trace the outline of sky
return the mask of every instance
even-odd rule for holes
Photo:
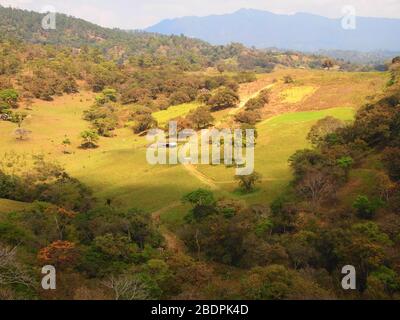
[[[164,19],[185,16],[204,16],[214,14],[222,14],[234,12],[242,8],[260,9],[282,14],[292,14],[298,12],[306,12],[334,18],[341,17],[343,7],[350,5],[354,7],[358,16],[400,18],[400,0],[69,0],[65,1],[57,0],[0,0],[0,4],[4,6],[10,6],[42,12],[50,11],[49,6],[54,8],[58,12],[69,14],[106,27],[115,27],[123,29],[141,29],[155,24]]]

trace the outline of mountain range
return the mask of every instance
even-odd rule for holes
[[[192,16],[165,20],[146,29],[146,31],[169,35],[183,35],[204,40],[214,45],[222,45],[232,42],[240,42],[247,46],[254,46],[258,48],[276,48],[314,52],[320,50],[333,50],[382,51],[400,51],[400,19],[356,17],[356,29],[343,29],[342,24],[342,19],[334,19],[306,13],[299,13],[291,15],[274,14],[270,12],[251,9],[242,9],[231,14],[204,16],[206,17],[196,17]]]

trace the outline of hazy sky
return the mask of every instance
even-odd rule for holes
[[[108,27],[117,27],[125,29],[135,29],[147,27],[158,22],[163,19],[191,15],[201,16],[213,14],[220,14],[233,12],[241,8],[250,8],[267,10],[272,12],[289,14],[297,12],[308,12],[330,17],[340,17],[342,13],[342,8],[347,5],[353,5],[356,9],[357,15],[362,16],[400,18],[400,0],[63,0],[0,0],[0,4],[4,6],[11,6],[41,11],[49,5],[55,8],[57,12],[66,13]]]

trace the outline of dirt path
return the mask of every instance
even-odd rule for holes
[[[185,246],[182,240],[181,240],[172,232],[165,227],[160,225],[161,223],[161,215],[167,211],[174,208],[179,206],[182,203],[178,202],[173,202],[167,206],[152,213],[152,217],[154,221],[159,227],[161,233],[165,239],[167,244],[167,247],[170,251],[178,253],[185,253]],[[211,179],[196,169],[195,165],[189,164],[184,164],[183,166],[186,171],[191,175],[197,179],[202,183],[206,185],[212,190],[217,190],[221,188],[217,184],[231,183],[235,181],[226,181],[216,182]],[[242,100],[239,106],[229,112],[228,116],[234,116],[243,109],[246,104],[250,99],[255,98],[263,90],[271,88],[274,84],[269,84]]]
[[[230,117],[231,118],[240,112],[245,106],[248,101],[253,98],[257,97],[260,93],[263,90],[272,88],[275,84],[270,84],[268,85],[263,87],[250,95],[243,97],[242,98],[240,103],[239,106],[229,111],[229,113],[217,122],[214,126],[218,128],[219,127],[224,123],[222,122],[228,122]]]
[[[170,231],[165,227],[161,227],[160,230],[161,233],[164,237],[165,238],[168,250],[169,250],[175,253],[185,253],[186,249],[184,242],[180,239],[174,233]]]
[[[178,201],[170,203],[168,206],[167,206],[160,209],[152,213],[151,215],[153,219],[156,223],[159,223],[160,221],[161,214],[162,214],[169,210],[179,206],[182,203]]]
[[[251,95],[242,100],[237,108],[234,109],[229,112],[229,115],[235,115],[244,108],[246,104],[249,100],[257,97],[261,92],[261,91],[272,88],[274,85],[275,84],[270,84],[257,91]]]
[[[215,182],[211,179],[206,176],[197,170],[194,165],[188,164],[184,164],[183,166],[188,173],[189,173],[200,181],[208,186],[213,190],[215,190],[219,189],[219,188]]]
[[[182,203],[178,201],[172,203],[167,206],[160,209],[156,211],[151,214],[153,220],[159,228],[160,233],[162,234],[165,239],[168,250],[169,250],[176,253],[184,253],[185,251],[185,246],[183,242],[172,232],[168,230],[165,226],[161,226],[161,215],[167,211],[174,208],[179,206]]]

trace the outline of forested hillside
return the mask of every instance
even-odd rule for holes
[[[170,36],[138,31],[126,31],[115,29],[107,29],[79,19],[61,14],[57,14],[56,30],[44,30],[40,24],[45,14],[9,8],[0,7],[0,38],[15,39],[34,43],[58,45],[76,48],[90,46],[98,48],[108,59],[112,59],[121,64],[133,55],[140,57],[146,60],[156,60],[155,65],[159,65],[160,61],[178,64],[192,70],[212,66],[218,66],[230,71],[257,69],[261,71],[272,70],[275,65],[283,65],[289,67],[307,67],[320,68],[326,58],[319,56],[309,56],[295,52],[265,52],[247,48],[241,44],[235,43],[224,46],[213,46],[203,41],[182,36]]]

